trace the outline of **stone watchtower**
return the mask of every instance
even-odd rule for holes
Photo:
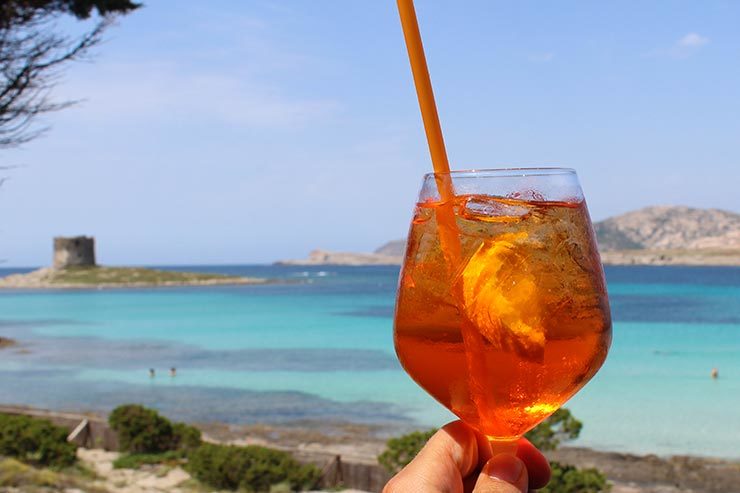
[[[53,266],[56,269],[61,269],[72,266],[96,266],[94,241],[94,237],[78,236],[76,237],[54,237],[54,243]]]

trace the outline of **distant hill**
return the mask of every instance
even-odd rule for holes
[[[609,264],[694,265],[740,265],[740,214],[716,209],[703,209],[680,206],[652,206],[597,222],[594,226],[603,262]],[[379,264],[401,264],[405,252],[406,240],[393,240],[376,249],[373,253],[342,253],[322,251],[313,251],[308,259],[278,262],[290,264],[333,264],[356,265]]]
[[[652,206],[610,218],[594,224],[600,251],[644,249],[657,250],[694,249],[729,249],[740,248],[740,214],[716,209],[702,209],[679,206]]]
[[[386,243],[374,251],[374,254],[381,255],[397,257],[403,257],[405,254],[406,244],[406,240],[401,239],[399,240],[394,240]]]
[[[336,252],[317,249],[310,252],[308,257],[304,259],[288,260],[281,260],[274,263],[277,265],[348,265],[352,266],[371,265],[400,265],[402,262],[402,256],[396,256],[372,253]]]

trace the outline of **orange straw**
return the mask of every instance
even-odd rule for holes
[[[413,0],[397,0],[398,8],[421,112],[435,174],[435,178],[441,201],[447,205],[438,209],[438,215],[440,239],[443,249],[447,256],[450,266],[454,271],[459,263],[461,253],[459,240],[457,236],[457,228],[452,205],[454,194],[451,181],[449,164],[429,73],[415,10]]]
[[[414,7],[413,0],[398,0],[397,3],[410,62],[432,161],[435,173],[449,173],[450,169],[432,87],[417,19]]]
[[[435,173],[435,177],[442,204],[437,210],[438,230],[442,249],[448,262],[452,279],[456,277],[458,269],[462,266],[462,256],[460,238],[453,207],[454,191],[452,185],[448,160],[432,87],[414,6],[413,0],[397,0],[397,3],[423,121]],[[484,343],[481,335],[475,327],[467,321],[463,319],[461,327],[470,379],[470,389],[471,395],[481,415],[491,413],[494,407],[489,401],[487,390],[480,383],[484,382],[485,368],[483,355]],[[500,442],[491,442],[493,453],[515,453],[516,443]],[[453,294],[459,306],[463,306],[464,301],[460,283],[453,285]]]

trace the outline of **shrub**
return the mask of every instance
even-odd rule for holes
[[[602,473],[595,469],[579,469],[573,466],[561,464],[557,462],[551,462],[552,476],[550,481],[546,487],[538,491],[541,493],[597,493],[610,491],[611,487],[607,482],[606,478]]]
[[[55,425],[47,420],[15,415],[0,414],[0,455],[17,458],[22,461],[42,466],[63,467],[72,465],[76,459],[76,445],[67,442],[68,431],[64,428]]]
[[[274,485],[285,482],[294,490],[312,487],[316,484],[320,476],[320,472],[314,465],[301,465],[287,453],[258,446],[241,447],[210,444],[203,444],[190,454],[187,469],[195,478],[209,486],[219,489],[242,489],[252,492],[267,492]]]
[[[165,452],[172,449],[175,442],[175,434],[171,421],[161,416],[155,411],[139,405],[122,405],[113,410],[109,417],[109,422],[113,430],[117,433],[119,441],[119,447],[121,451],[141,454],[146,453],[150,454]]]
[[[410,463],[426,443],[437,430],[432,429],[427,431],[417,431],[395,438],[388,440],[386,448],[377,458],[380,465],[384,467],[389,473],[394,474]]]
[[[190,451],[198,448],[202,443],[202,436],[201,432],[198,428],[182,423],[173,423],[173,438],[172,449],[177,450]]]
[[[202,442],[201,431],[196,427],[182,423],[173,423],[165,417],[159,415],[157,411],[138,405],[128,405],[118,406],[110,415],[109,422],[112,428],[117,432],[121,450],[139,454],[157,454],[172,450],[191,450],[199,447]]]
[[[525,437],[531,441],[536,447],[543,451],[554,450],[564,441],[572,440],[578,437],[582,428],[582,423],[574,417],[568,409],[560,408],[539,425],[527,433]]]

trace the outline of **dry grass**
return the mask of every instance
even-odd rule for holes
[[[0,458],[0,488],[15,488],[27,493],[37,493],[60,492],[70,489],[80,489],[88,493],[105,493],[105,490],[89,484],[94,477],[93,473],[79,466],[59,471],[48,469],[39,469],[9,458],[4,459]]]

